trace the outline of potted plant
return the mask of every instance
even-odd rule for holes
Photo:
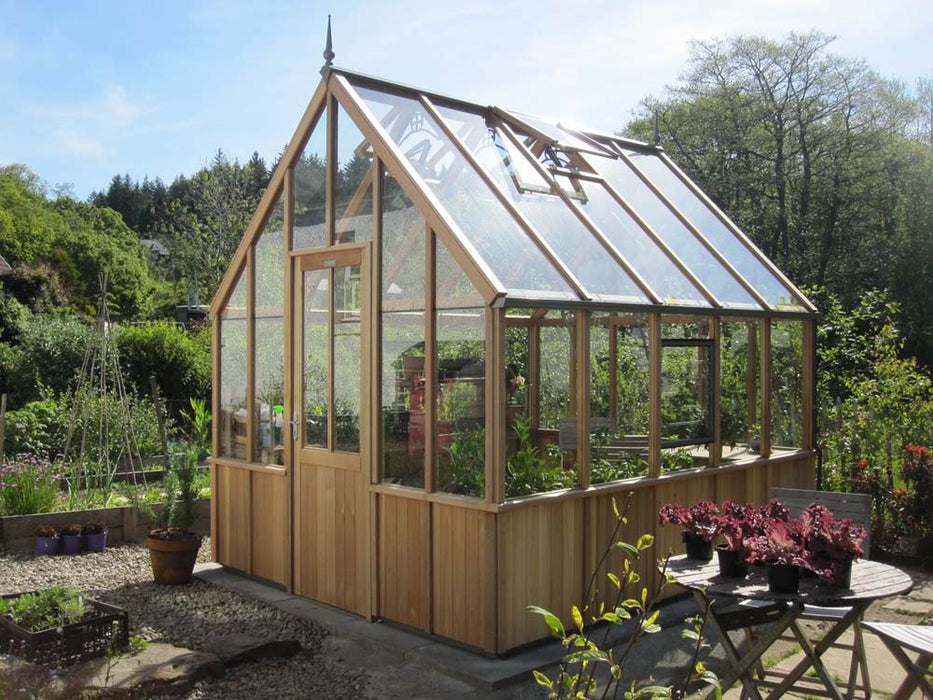
[[[721,514],[719,518],[719,532],[727,542],[716,547],[719,564],[720,574],[727,577],[745,577],[748,572],[748,560],[750,553],[750,541],[760,534],[757,517],[755,518],[756,508],[749,504],[741,504],[727,499],[721,506]]]
[[[60,542],[57,529],[51,526],[41,526],[36,528],[34,532],[35,538],[35,554],[40,555],[53,555],[58,553]]]
[[[78,523],[70,523],[61,527],[59,532],[60,538],[60,552],[63,554],[72,554],[79,553],[82,548],[82,525]]]
[[[659,510],[659,523],[679,525],[683,528],[682,537],[686,547],[687,556],[691,558],[708,561],[712,560],[713,546],[713,541],[718,533],[719,521],[719,510],[717,505],[707,500],[701,500],[692,506],[686,507],[676,503],[664,504]]]
[[[164,499],[162,510],[157,519],[157,528],[150,530],[147,542],[155,583],[173,585],[191,583],[194,566],[202,540],[201,536],[190,530],[197,517],[197,488],[195,484],[198,452],[195,446],[171,455],[164,482]]]
[[[89,521],[83,525],[83,534],[85,538],[86,550],[90,552],[103,552],[106,548],[108,528],[105,522],[101,521]]]
[[[766,562],[768,566],[768,574],[769,592],[795,594],[799,588],[800,571],[809,567],[804,546],[800,522],[795,520],[767,519],[763,521],[763,533],[750,542],[755,557]]]
[[[802,536],[813,570],[834,587],[849,588],[852,563],[863,555],[862,545],[866,533],[864,528],[854,524],[848,519],[836,520],[830,509],[818,503],[812,503],[803,510],[800,517]]]

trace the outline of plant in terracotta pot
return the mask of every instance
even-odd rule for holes
[[[57,529],[52,526],[41,526],[34,529],[35,543],[35,553],[38,555],[53,555],[58,553],[59,549],[59,537]]]
[[[676,503],[665,504],[658,510],[659,524],[669,524],[680,525],[683,529],[682,535],[688,557],[708,561],[712,559],[713,547],[713,541],[718,534],[719,522],[719,510],[716,504],[707,500],[701,500],[692,506],[686,507]]]
[[[765,519],[762,523],[764,533],[750,541],[752,556],[767,563],[769,590],[774,593],[794,593],[798,591],[800,570],[810,568],[804,545],[801,524],[797,520]]]
[[[863,555],[862,543],[866,535],[865,529],[847,519],[837,520],[830,509],[818,503],[812,503],[803,510],[800,517],[801,531],[812,569],[833,587],[849,588],[852,563]]]
[[[748,560],[751,553],[750,541],[760,534],[760,519],[755,517],[757,509],[752,504],[742,504],[727,499],[720,507],[721,513],[719,517],[719,532],[725,540],[725,544],[721,544],[716,547],[721,575],[729,577],[745,577],[748,572]]]
[[[79,553],[82,548],[82,532],[83,528],[80,523],[71,523],[63,526],[59,529],[60,543],[60,552],[63,554],[72,554]]]
[[[191,530],[198,513],[197,495],[198,491],[196,484],[198,448],[189,448],[171,455],[164,481],[164,499],[162,510],[157,520],[157,528],[150,530],[147,542],[155,583],[173,585],[191,583],[194,566],[202,540],[201,536]]]
[[[106,548],[108,528],[105,521],[90,521],[84,524],[82,532],[85,538],[85,543],[87,551],[92,552],[103,552]]]

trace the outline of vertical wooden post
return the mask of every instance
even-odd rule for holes
[[[753,323],[747,323],[747,361],[746,384],[747,406],[747,425],[751,429],[751,434],[746,435],[746,439],[750,440],[754,431],[754,427],[758,422],[758,411],[757,407],[758,397],[758,379],[759,369],[757,339],[757,326]]]
[[[764,458],[770,456],[771,450],[771,377],[772,373],[771,360],[771,318],[765,317],[759,322],[760,334],[760,362],[761,384],[761,397],[760,456]]]
[[[326,155],[325,172],[325,245],[329,246],[335,244],[335,207],[337,172],[336,164],[337,158],[337,103],[335,97],[329,92],[327,98],[326,140],[325,151]]]
[[[291,424],[295,414],[294,357],[295,332],[294,277],[293,265],[289,255],[293,247],[294,229],[294,168],[290,165],[285,174],[283,190],[284,217],[283,250],[283,317],[284,341],[283,364],[284,369],[283,396],[283,461],[286,472],[285,527],[286,549],[284,565],[284,575],[286,591],[293,594],[295,588],[294,569],[295,528],[293,520],[297,465],[297,452]]]
[[[425,314],[424,318],[425,346],[424,435],[425,454],[424,459],[424,485],[426,493],[435,491],[434,466],[435,461],[437,400],[439,396],[436,333],[437,318],[436,313],[436,279],[435,272],[436,250],[436,237],[428,224],[425,230],[426,241],[425,248]]]
[[[220,431],[219,422],[221,418],[221,328],[223,322],[219,314],[211,319],[212,347],[212,455],[215,460],[220,456]],[[218,529],[218,502],[222,495],[219,493],[217,471],[219,467],[213,461],[210,468],[211,494],[211,508],[210,512],[211,526],[211,555],[212,561],[218,562],[219,548],[219,541],[223,536]]]
[[[540,427],[540,326],[534,314],[532,314],[531,323],[528,329],[528,355],[529,359],[528,378],[526,393],[526,409],[532,434],[536,434]]]
[[[0,464],[3,463],[5,452],[4,444],[5,438],[5,417],[7,405],[7,394],[5,393],[0,394]]]
[[[505,445],[506,439],[505,342],[505,311],[501,308],[487,308],[486,313],[486,482],[486,501],[492,503],[501,502],[505,497]]]
[[[582,489],[590,486],[590,455],[591,451],[590,438],[590,331],[591,311],[579,310],[574,313],[575,325],[574,332],[576,340],[576,361],[571,369],[575,376],[575,386],[577,413],[577,453],[578,483]]]
[[[617,315],[613,313],[609,315],[608,322],[609,353],[608,355],[609,407],[608,412],[613,432],[617,431],[618,425],[618,333]]]
[[[718,466],[722,459],[721,393],[721,319],[717,316],[710,319],[710,336],[712,343],[709,372],[710,370],[711,398],[709,403],[711,407],[711,417],[713,442],[710,446],[709,459],[708,463],[710,467]]]
[[[816,324],[813,320],[802,322],[802,385],[802,419],[801,448],[811,450],[816,448],[817,440],[816,429]]]
[[[370,452],[371,456],[370,483],[378,483],[382,477],[383,420],[382,415],[382,282],[383,259],[382,252],[383,230],[382,212],[383,208],[383,164],[379,157],[374,155],[372,169],[372,198],[373,214],[371,284],[371,349],[370,356],[371,366],[373,415]],[[380,616],[378,563],[379,553],[379,529],[378,494],[369,493],[368,532],[370,543],[369,563],[370,609],[372,616]]]
[[[246,384],[247,430],[246,455],[245,460],[249,462],[255,461],[258,426],[255,395],[255,302],[256,298],[255,253],[255,245],[251,244],[248,250],[246,270],[247,279],[246,324]]]
[[[649,476],[656,477],[660,476],[661,462],[661,371],[662,367],[661,358],[661,314],[653,313],[648,315],[649,384],[648,469]]]

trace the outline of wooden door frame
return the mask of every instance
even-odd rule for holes
[[[372,430],[374,389],[372,381],[372,290],[374,283],[372,272],[372,242],[365,241],[312,249],[289,251],[289,263],[294,282],[292,293],[292,316],[288,321],[292,330],[290,374],[287,386],[293,397],[293,412],[288,419],[298,421],[298,437],[292,439],[292,463],[287,466],[292,473],[292,497],[294,504],[291,521],[292,561],[292,590],[301,591],[302,549],[299,536],[302,514],[298,499],[301,492],[301,471],[299,467],[302,462],[360,472],[361,479],[357,516],[357,529],[366,535],[357,538],[364,551],[357,554],[363,563],[362,592],[359,597],[361,614],[368,619],[372,618],[370,561],[373,544],[369,535],[372,516],[369,494],[369,486],[373,478]],[[303,447],[304,399],[303,373],[304,361],[304,271],[352,266],[358,264],[360,268],[360,435],[359,454],[333,451],[331,440],[333,421],[329,418],[328,449]],[[333,343],[333,284],[329,304],[330,342]],[[333,380],[334,357],[330,351],[328,360],[329,388]],[[334,410],[333,401],[329,400],[328,412],[330,417]]]

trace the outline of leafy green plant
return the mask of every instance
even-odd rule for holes
[[[608,458],[606,449],[610,442],[610,434],[608,430],[600,429],[594,434],[592,442],[592,462],[590,470],[590,480],[592,484],[600,484],[625,479],[643,476],[647,475],[647,461],[636,455],[626,455],[613,461]]]
[[[208,408],[207,400],[198,398],[192,397],[189,399],[190,411],[181,411],[182,417],[188,422],[191,438],[194,445],[202,449],[210,450],[211,444],[211,431],[212,415]]]
[[[573,472],[566,471],[557,463],[542,454],[541,450],[532,441],[530,419],[519,414],[514,420],[514,428],[518,437],[518,445],[514,452],[507,458],[506,487],[506,497],[515,497],[559,489],[572,487],[575,479]]]
[[[54,511],[61,500],[61,476],[56,469],[45,457],[32,454],[20,454],[11,460],[5,461],[0,469],[0,513],[7,515],[21,515]]]
[[[696,466],[693,457],[688,449],[684,448],[671,449],[662,453],[661,462],[662,471],[669,472],[681,471],[694,468]]]
[[[626,522],[631,496],[621,514],[614,498],[613,507],[616,523],[588,584],[583,605],[571,607],[570,614],[574,626],[568,630],[558,615],[538,606],[527,606],[526,611],[542,617],[554,637],[560,640],[566,652],[554,673],[533,672],[536,682],[547,691],[549,699],[576,698],[614,698],[621,695],[626,698],[682,698],[692,687],[712,685],[716,688],[717,697],[721,697],[718,678],[698,660],[700,652],[709,645],[703,640],[704,617],[690,618],[681,636],[693,642],[693,658],[678,686],[659,685],[652,679],[631,679],[625,675],[626,664],[635,652],[639,640],[646,634],[654,634],[661,630],[658,620],[660,611],[654,605],[662,591],[676,580],[666,571],[666,559],[663,563],[658,585],[653,592],[643,586],[638,590],[640,579],[635,563],[655,544],[653,536],[645,533],[633,544],[617,539]],[[597,577],[613,552],[621,552],[623,557],[621,570],[617,572],[606,570],[607,594],[601,598]],[[614,636],[622,641],[612,643],[614,628],[625,626],[631,630],[631,634]],[[602,629],[592,626],[604,622]]]
[[[158,528],[150,532],[150,536],[159,539],[184,539],[190,536],[190,529],[198,517],[198,488],[196,484],[198,476],[197,462],[198,454],[197,448],[189,447],[186,449],[173,451],[170,457],[163,484],[164,492],[163,508],[157,519]]]
[[[445,492],[479,497],[483,497],[485,486],[485,430],[480,428],[455,431],[451,436],[450,446],[446,448],[448,469],[444,470],[446,478],[442,478],[440,489]]]
[[[34,593],[28,593],[12,598],[0,599],[0,613],[20,626],[32,632],[37,632],[45,629],[58,627],[82,620],[91,610],[87,603],[84,595],[75,589],[54,586]]]

